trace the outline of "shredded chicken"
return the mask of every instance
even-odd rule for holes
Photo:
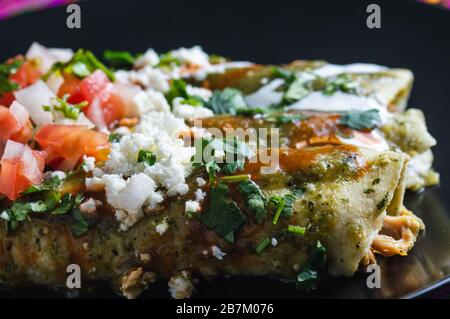
[[[403,209],[398,216],[386,216],[383,222],[383,230],[377,235],[372,244],[372,250],[377,253],[387,257],[389,256],[398,255],[405,256],[407,253],[413,246],[416,240],[419,231],[424,229],[424,225],[421,219],[416,216],[410,211],[406,209]]]
[[[365,268],[369,265],[373,264],[377,264],[377,262],[374,254],[371,247],[368,252],[362,259],[360,263],[360,267]]]

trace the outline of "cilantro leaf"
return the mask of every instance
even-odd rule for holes
[[[168,53],[164,53],[159,56],[160,60],[157,66],[157,67],[161,67],[165,68],[173,66],[171,65],[179,66],[181,65],[181,61],[177,58],[174,57],[171,52],[166,52]]]
[[[131,52],[125,51],[121,51],[107,50],[103,52],[103,58],[107,61],[115,68],[127,68],[131,67],[136,59],[137,58],[130,53]]]
[[[185,81],[180,79],[173,79],[171,82],[169,90],[166,94],[167,102],[168,100],[169,105],[172,105],[173,100],[178,97],[181,97],[188,100],[189,96],[186,89],[187,85]]]
[[[65,118],[76,120],[78,117],[82,109],[86,107],[89,103],[86,101],[81,102],[77,104],[72,104],[67,101],[70,95],[66,94],[62,98],[56,97],[55,100],[56,103],[53,106],[53,110],[56,111],[61,112]],[[51,110],[51,106],[45,105],[43,107],[44,110],[49,111]]]
[[[19,85],[15,82],[10,80],[9,78],[12,74],[16,73],[19,68],[23,63],[24,61],[20,59],[13,59],[15,60],[4,62],[6,63],[0,64],[0,96],[1,96],[5,93],[11,92],[18,89]]]
[[[231,243],[233,243],[235,238],[235,234],[246,221],[246,217],[242,213],[236,202],[235,202],[226,198],[229,192],[228,187],[222,183],[218,183],[218,185],[212,188],[210,194],[209,206],[206,210],[205,213],[200,216],[200,221],[209,229],[214,231],[219,236]]]
[[[80,212],[78,208],[72,210],[72,214],[73,222],[71,226],[71,230],[75,237],[79,237],[86,233],[88,231],[89,225],[85,218],[83,216]]]
[[[279,217],[289,217],[292,215],[293,211],[293,205],[296,199],[297,195],[301,192],[297,190],[292,193],[284,195],[285,196],[276,195],[272,196],[268,201],[276,206],[276,210],[275,214],[273,218],[273,224],[277,224]]]
[[[285,93],[283,98],[286,103],[291,103],[302,99],[308,95],[311,91],[307,87],[307,81],[306,81],[300,77],[296,77],[294,81],[293,82],[289,84],[288,88]]]
[[[293,82],[295,78],[295,74],[292,72],[288,70],[284,69],[280,67],[273,67],[272,69],[272,73],[273,77],[277,78],[281,78],[285,80],[289,83]]]
[[[270,240],[267,236],[263,238],[256,247],[255,251],[256,249],[257,254],[259,254],[266,249],[269,245],[271,241]]]
[[[320,241],[317,241],[311,252],[305,265],[301,269],[297,276],[297,287],[305,291],[309,291],[317,289],[317,283],[319,279],[319,273],[325,268],[326,264],[326,248],[322,245]]]
[[[58,62],[54,64],[51,68],[43,77],[44,80],[47,80],[49,76],[55,72],[60,71],[66,72],[74,75],[80,78],[83,78],[88,76],[97,70],[102,70],[108,77],[111,81],[115,81],[114,73],[98,60],[92,52],[84,49],[79,49],[74,55],[71,60],[66,63],[62,63]]]
[[[339,124],[349,127],[356,130],[372,129],[379,125],[381,121],[380,115],[378,109],[372,109],[365,111],[356,111],[358,110],[351,111],[343,115],[339,120]]]
[[[119,134],[115,133],[111,133],[108,137],[108,141],[114,143],[116,143],[120,141],[121,136]]]
[[[266,210],[267,200],[261,191],[258,185],[252,181],[248,180],[239,184],[239,190],[246,202],[246,204],[250,212],[252,212],[255,216],[257,223],[261,224],[266,216]]]
[[[210,109],[216,114],[229,114],[236,115],[238,109],[245,109],[248,107],[243,95],[239,90],[231,88],[226,88],[222,91],[214,91],[212,96],[205,106]]]
[[[57,190],[61,183],[61,179],[57,176],[54,176],[50,178],[45,180],[39,185],[33,185],[28,188],[23,192],[22,191],[22,195],[26,195],[40,192]]]
[[[289,114],[291,113],[284,113],[280,115],[271,115],[266,118],[266,120],[276,122],[278,126],[279,125],[285,124],[298,121],[302,121],[308,119],[308,116],[305,115],[301,113]]]
[[[237,173],[237,171],[239,171],[243,170],[244,166],[244,162],[237,160],[239,161],[237,161],[230,163],[225,163],[222,167],[220,172],[226,175],[232,175]]]
[[[357,93],[358,83],[354,81],[353,82],[347,74],[342,74],[334,78],[332,78],[328,80],[325,87],[323,91],[323,94],[327,95],[331,95],[338,91],[341,91],[347,93],[355,94]]]
[[[149,166],[151,166],[155,164],[156,160],[156,154],[148,150],[141,149],[138,154],[138,158],[137,162],[140,163],[142,162],[143,163]]]

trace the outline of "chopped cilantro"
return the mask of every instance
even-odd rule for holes
[[[179,66],[181,65],[181,61],[177,58],[174,57],[171,52],[167,52],[160,55],[160,60],[157,66],[158,67],[171,67],[172,65]]]
[[[15,60],[4,62],[6,63],[0,64],[0,97],[5,93],[11,92],[18,89],[19,85],[13,81],[9,80],[10,75],[16,73],[19,68],[23,63],[24,61],[20,59],[13,59]]]
[[[231,88],[226,88],[222,91],[214,91],[212,96],[205,106],[210,109],[216,114],[229,114],[236,115],[238,109],[247,109],[248,107],[244,98],[243,94],[239,90]]]
[[[181,97],[188,100],[189,96],[186,89],[187,85],[185,81],[180,79],[173,79],[171,82],[169,90],[166,94],[167,101],[168,101],[171,106],[173,101],[176,97]]]
[[[305,233],[305,227],[303,227],[296,225],[288,225],[288,232],[303,236]]]
[[[131,67],[136,59],[136,56],[133,56],[130,52],[126,51],[122,51],[106,50],[103,54],[103,58],[107,61],[115,68],[127,68]]]
[[[307,88],[307,81],[300,77],[296,77],[294,81],[293,82],[289,84],[288,88],[285,93],[283,98],[287,103],[291,103],[302,99],[307,96],[310,92],[310,89]]]
[[[56,111],[61,112],[65,118],[76,120],[78,117],[82,109],[86,107],[88,104],[87,100],[77,104],[71,104],[67,101],[69,97],[68,93],[61,98],[57,97],[55,99],[56,103],[53,106],[53,110]],[[43,109],[46,111],[50,111],[52,107],[45,105],[44,104]]]
[[[189,97],[182,100],[181,99],[181,104],[184,104],[194,106],[203,106],[205,102],[204,103],[203,99],[198,96],[194,95],[195,96],[189,96]]]
[[[221,182],[229,183],[238,182],[242,182],[249,181],[250,177],[250,175],[248,174],[244,174],[240,175],[227,176],[220,178]]]
[[[245,116],[253,116],[257,114],[264,114],[265,112],[266,111],[260,108],[255,108],[247,107],[245,108],[237,108],[236,111],[236,115]]]
[[[92,52],[84,49],[79,49],[74,55],[71,60],[66,63],[55,63],[47,73],[43,77],[44,80],[48,79],[49,76],[55,72],[59,71],[63,71],[67,73],[75,75],[76,77],[83,78],[88,76],[98,69],[103,71],[108,77],[112,81],[116,80],[115,79],[114,73],[110,70],[102,63],[98,60]]]
[[[306,263],[302,268],[297,276],[297,287],[305,291],[316,290],[319,278],[319,274],[324,268],[326,264],[326,250],[319,240],[313,248]]]
[[[325,87],[323,91],[323,94],[327,95],[331,95],[338,91],[341,91],[347,93],[355,94],[357,93],[358,83],[354,81],[353,82],[347,74],[342,74],[338,76],[339,77],[329,79],[327,82]]]
[[[235,234],[245,222],[246,218],[241,211],[237,204],[233,201],[227,198],[229,191],[228,187],[222,183],[218,183],[217,186],[211,188],[209,203],[210,203],[204,214],[199,217],[201,222],[209,229],[214,231],[219,236],[231,243],[233,243],[235,239]]]
[[[375,128],[381,121],[378,109],[371,109],[366,111],[356,111],[358,110],[351,111],[343,115],[339,120],[339,124],[349,127],[356,130],[371,129]]]
[[[292,215],[293,209],[293,205],[299,192],[298,190],[297,190],[290,194],[286,194],[285,196],[273,195],[268,201],[276,206],[276,211],[274,215],[272,223],[276,225],[280,216],[285,217],[289,217]]]
[[[149,166],[151,166],[155,164],[156,160],[156,154],[148,150],[141,149],[138,154],[138,158],[136,162],[141,163],[141,162]]]
[[[275,204],[277,208],[272,221],[273,224],[276,225],[283,209],[285,205],[285,200],[283,197],[276,195],[275,195],[270,198],[270,202]]]
[[[73,222],[71,226],[71,230],[75,237],[79,237],[81,236],[88,231],[88,229],[89,225],[83,216],[78,208],[76,208],[72,210],[72,214]]]
[[[226,175],[231,175],[236,174],[237,171],[239,171],[243,170],[244,166],[244,162],[237,160],[237,161],[230,163],[225,163],[222,167],[220,172]]]
[[[253,153],[246,143],[242,142],[235,138],[231,141],[228,139],[212,139],[202,138],[200,141],[195,143],[195,155],[191,157],[191,162],[193,162],[193,167],[197,169],[204,166],[209,176],[210,183],[214,183],[216,174],[220,171],[227,175],[235,174],[237,170],[241,170],[244,164],[243,159],[253,156]],[[219,153],[223,153],[226,163],[220,165],[214,160],[214,156]]]
[[[115,133],[111,133],[108,137],[108,141],[114,143],[116,143],[120,141],[121,136],[119,134]]]
[[[33,185],[28,188],[23,192],[20,194],[24,195],[41,192],[48,191],[55,191],[59,187],[61,183],[61,179],[58,176],[54,176],[44,181],[39,185]]]
[[[263,238],[256,247],[256,251],[258,255],[259,254],[263,251],[268,247],[270,243],[270,240],[267,236]]]
[[[261,190],[257,184],[250,180],[247,180],[239,184],[239,190],[244,198],[249,211],[255,215],[256,220],[258,224],[261,224],[266,216],[267,198],[262,194]]]
[[[284,113],[284,114],[273,116],[275,115],[271,115],[266,118],[266,120],[276,122],[278,126],[279,125],[285,124],[298,121],[302,121],[308,119],[308,116],[304,115],[305,114],[298,113],[294,114]]]

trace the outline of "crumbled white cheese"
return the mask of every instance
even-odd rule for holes
[[[91,214],[95,212],[97,208],[97,202],[96,200],[92,198],[89,198],[84,201],[84,202],[80,204],[79,208],[81,213],[86,214]]]
[[[192,213],[196,212],[200,209],[200,205],[199,202],[191,200],[187,200],[185,204],[185,212],[188,213]]]
[[[85,172],[89,172],[93,171],[96,166],[95,165],[95,158],[93,157],[89,157],[85,155],[83,157],[83,163],[82,167]]]
[[[201,177],[197,177],[196,180],[197,183],[199,187],[204,187],[202,186],[206,185],[206,180]]]
[[[215,245],[214,245],[212,246],[211,247],[212,255],[219,260],[223,260],[224,256],[226,256],[226,252],[225,254],[220,248]]]
[[[131,130],[127,127],[125,126],[121,126],[117,128],[114,131],[114,133],[120,136],[128,135],[131,134]]]
[[[205,107],[201,106],[197,106],[184,103],[184,98],[179,97],[174,99],[172,103],[173,107],[173,113],[178,117],[185,119],[199,119],[213,116],[214,114],[211,110]]]
[[[165,219],[158,224],[157,224],[155,229],[158,234],[163,235],[167,230],[169,226],[166,219]]]
[[[131,177],[125,181],[121,175],[113,174],[106,174],[101,177],[87,178],[86,181],[86,187],[91,190],[93,186],[97,187],[102,184],[105,189],[107,201],[110,205],[116,209],[115,217],[120,223],[120,229],[125,231],[143,217],[143,213],[142,208],[145,202],[151,200],[157,202],[162,202],[163,198],[159,192],[155,191],[156,186],[153,180],[142,172]]]
[[[133,97],[130,107],[130,113],[136,116],[140,116],[150,111],[157,111],[168,112],[170,111],[170,107],[166,99],[162,93],[154,90],[155,89],[149,89],[145,91],[139,89],[138,93]]]
[[[211,98],[212,94],[212,91],[208,89],[200,87],[195,87],[191,85],[187,85],[186,87],[186,91],[188,95],[193,96],[197,96],[201,98],[206,101],[207,101]]]
[[[273,247],[277,246],[278,242],[276,238],[271,238],[271,244]]]
[[[108,203],[116,209],[116,217],[121,223],[120,229],[126,230],[144,216],[144,211],[151,210],[164,200],[164,196],[185,195],[189,189],[185,178],[190,174],[192,166],[190,160],[195,151],[193,147],[185,147],[183,140],[179,138],[179,134],[188,129],[183,120],[175,117],[172,113],[158,112],[149,112],[142,116],[140,122],[135,128],[135,132],[122,137],[119,142],[112,144],[109,156],[102,170],[96,169],[93,173],[93,178],[86,178],[86,189],[91,190],[100,190],[105,187]],[[139,151],[143,149],[152,151],[156,157],[156,163],[151,166],[137,162]]]
[[[134,61],[134,67],[139,68],[146,67],[144,66],[150,65],[148,66],[153,66],[157,65],[160,61],[158,54],[152,49],[148,49],[146,52]]]
[[[198,202],[202,202],[205,198],[206,197],[206,193],[201,190],[202,189],[197,189],[195,193],[196,197],[196,201]]]
[[[183,63],[188,63],[196,65],[205,67],[210,65],[209,58],[208,54],[205,53],[200,46],[195,46],[191,48],[185,48],[183,47],[176,50],[171,51],[171,55],[175,58],[179,60]]]
[[[148,65],[138,70],[132,70],[128,71],[120,70],[115,72],[116,80],[118,83],[127,84],[138,84],[146,89],[151,88],[161,92],[165,92],[169,90],[169,82],[170,76],[161,70],[157,68],[153,68]]]
[[[187,271],[182,271],[182,272],[170,278],[169,282],[168,283],[169,288],[169,292],[173,298],[178,299],[183,299],[188,298],[190,297],[192,293],[194,288],[190,275]]]

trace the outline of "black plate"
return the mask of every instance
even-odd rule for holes
[[[290,285],[273,279],[255,278],[218,279],[212,283],[199,283],[197,297],[207,298],[230,297],[297,298],[301,297],[364,298],[419,297],[449,280],[450,270],[450,164],[450,155],[448,147],[448,129],[450,125],[450,11],[409,1],[291,1],[278,0],[268,3],[230,0],[218,2],[208,1],[82,1],[82,30],[68,30],[65,23],[67,15],[64,7],[21,16],[0,23],[1,46],[0,59],[24,52],[34,40],[49,46],[87,48],[99,53],[106,49],[123,49],[139,52],[151,46],[159,52],[182,46],[202,45],[207,52],[224,55],[236,59],[265,63],[281,63],[300,58],[311,59],[323,59],[336,63],[369,62],[395,67],[405,67],[414,71],[416,79],[409,105],[425,110],[429,129],[440,143],[434,148],[436,169],[441,173],[442,185],[419,194],[407,194],[407,206],[423,218],[427,228],[408,257],[396,257],[379,260],[382,267],[382,288],[370,290],[365,286],[365,276],[359,275],[352,279],[341,278],[331,279],[328,285],[312,295],[301,294]],[[366,24],[366,6],[372,2],[381,4],[382,29],[367,29]],[[0,297],[57,297],[53,292],[30,288],[0,293]],[[166,285],[160,283],[143,297],[168,297]],[[100,286],[86,297],[114,297],[107,288]]]

